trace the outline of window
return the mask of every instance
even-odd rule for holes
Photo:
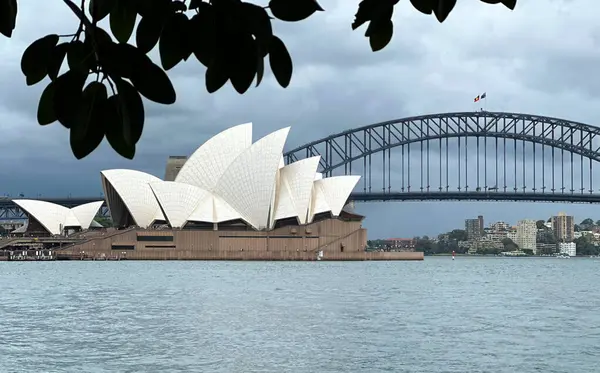
[[[143,236],[139,235],[141,236],[137,236],[137,241],[150,242],[173,242],[173,236]]]
[[[113,250],[133,250],[135,249],[134,245],[115,244],[114,244],[113,244],[111,248]]]

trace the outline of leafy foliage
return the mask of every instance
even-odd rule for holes
[[[584,235],[574,240],[576,247],[576,251],[577,255],[600,255],[600,248],[593,239],[593,235]]]
[[[508,238],[504,238],[501,242],[502,242],[505,251],[514,251],[519,249],[519,247],[512,239]]]
[[[81,159],[93,152],[105,137],[117,154],[130,159],[134,158],[136,146],[143,132],[145,117],[143,97],[154,102],[167,105],[176,102],[176,92],[166,72],[192,56],[206,68],[205,81],[208,93],[216,92],[229,82],[238,93],[244,94],[255,80],[257,88],[263,80],[266,56],[277,83],[284,88],[290,86],[293,69],[292,59],[284,42],[273,33],[272,19],[288,22],[302,21],[323,9],[316,0],[270,0],[266,8],[239,0],[87,0],[80,0],[79,6],[72,0],[62,0],[79,20],[79,27],[73,35],[47,35],[33,42],[22,55],[21,67],[27,85],[35,85],[48,77],[49,81],[40,98],[37,114],[39,125],[47,125],[57,121],[70,130],[70,145],[76,158]],[[361,0],[352,27],[353,31],[368,22],[365,34],[373,51],[380,51],[390,43],[393,33],[392,14],[398,0]],[[455,6],[457,0],[409,0],[416,9],[425,14],[434,14],[439,22],[443,22]],[[18,5],[16,0],[0,0],[0,33],[10,38],[16,25]],[[503,4],[512,10],[516,5],[516,0],[480,0],[489,4]],[[158,45],[161,66],[156,65],[146,54]],[[107,18],[112,37],[97,24]],[[135,30],[135,45],[129,44]],[[68,69],[64,72],[65,58]]]

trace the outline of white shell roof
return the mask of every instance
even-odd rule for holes
[[[193,185],[205,189],[209,191],[213,191],[224,173],[231,164],[238,156],[252,145],[252,123],[245,123],[228,129],[218,134],[207,141],[195,151],[185,163],[175,179],[175,182]]]
[[[138,171],[123,169],[104,170],[101,173],[121,198],[138,226],[145,228],[149,226],[156,220],[165,220],[160,208],[159,204],[150,187],[150,183],[163,181],[152,175]],[[112,202],[108,200],[109,205]]]
[[[71,209],[60,205],[44,201],[23,199],[12,200],[16,204],[36,220],[50,233],[54,235],[62,234],[61,228],[70,227],[79,227],[85,229],[89,228],[95,216],[102,205],[104,201],[99,201],[77,206]]]
[[[232,220],[241,219],[256,229],[270,229],[276,220],[296,217],[300,224],[310,223],[315,214],[331,211],[332,215],[339,215],[353,188],[359,180],[359,176],[346,176],[327,178],[317,171],[321,157],[310,157],[285,166],[283,150],[290,128],[283,128],[268,135],[252,144],[252,123],[246,123],[226,130],[212,138],[195,151],[182,168],[174,182],[165,182],[154,176],[142,172],[129,170],[113,170],[103,171],[104,182],[112,197],[107,198],[107,203],[125,214],[121,200],[137,225],[147,227],[157,220],[167,220],[173,228],[181,228],[189,221],[198,222],[219,223]]]
[[[213,196],[213,204],[214,208],[215,218],[214,222],[217,223],[239,219],[241,218],[240,214],[221,198],[217,196]]]
[[[166,219],[173,228],[180,228],[184,226],[189,217],[203,200],[211,200],[211,193],[203,189],[193,185],[164,181],[151,183],[150,186],[156,197],[165,215]]]
[[[299,224],[305,224],[307,219],[307,214],[309,209],[315,174],[319,164],[320,156],[316,156],[298,161],[290,164],[280,169],[279,192],[276,200],[275,215],[276,220],[293,217],[298,217]]]
[[[333,216],[339,216],[352,191],[360,179],[360,176],[350,175],[345,176],[338,176],[321,179],[315,182],[315,186],[320,185],[328,205]]]
[[[231,164],[223,174],[214,191],[232,206],[241,216],[245,221],[256,229],[268,228],[269,214],[275,189],[277,171],[290,127],[273,132],[259,140],[239,155]]]
[[[100,209],[104,202],[105,201],[97,201],[77,206],[71,209],[71,211],[76,218],[79,223],[80,223],[81,227],[88,228],[91,226],[94,218]]]
[[[311,205],[310,212],[308,218],[308,223],[312,222],[315,215],[321,213],[328,212],[326,211],[331,211],[331,207],[330,207],[325,195],[322,184],[315,181],[313,188],[311,199]]]

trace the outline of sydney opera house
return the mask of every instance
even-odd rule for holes
[[[208,140],[184,162],[171,182],[140,171],[121,169],[101,171],[101,181],[107,205],[116,230],[95,235],[66,249],[74,253],[84,252],[96,255],[109,255],[119,252],[131,259],[229,259],[312,260],[316,258],[348,260],[366,259],[366,231],[362,226],[363,217],[344,210],[350,194],[359,180],[360,176],[339,176],[324,178],[317,172],[320,157],[312,157],[285,165],[283,159],[283,150],[290,128],[280,129],[252,143],[252,123],[247,123],[227,129]],[[45,202],[29,200],[14,200],[18,205],[30,215],[30,227],[44,228],[50,235],[62,235],[69,229],[89,230],[94,224],[93,218],[104,201],[99,201],[70,209]]]

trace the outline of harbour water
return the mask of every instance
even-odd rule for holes
[[[424,372],[546,372],[600,372],[600,259],[456,258],[445,257],[416,262],[96,262],[0,262],[0,372]]]

